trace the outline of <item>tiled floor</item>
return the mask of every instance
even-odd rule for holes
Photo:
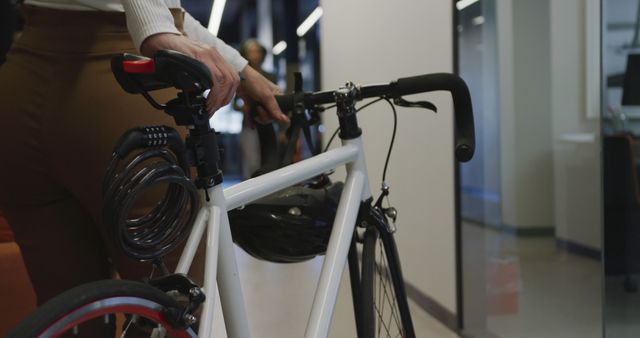
[[[640,292],[626,292],[623,287],[623,276],[609,276],[606,282],[606,305],[605,309],[606,333],[605,338],[636,338],[640,336]],[[640,276],[635,275],[636,280],[640,280]]]
[[[319,257],[303,263],[287,264],[277,264],[255,259],[236,247],[236,253],[249,320],[252,338],[298,338],[303,337],[323,259]],[[335,338],[356,337],[348,276],[348,270],[345,269],[329,336]],[[410,300],[410,306],[416,332],[418,338],[453,338],[458,336]],[[216,317],[217,327],[222,328],[215,331],[215,338],[226,338],[219,303]],[[224,185],[229,186],[239,182],[238,180],[226,180]]]
[[[554,237],[517,237],[473,225],[464,226],[465,240],[482,241],[482,245],[476,244],[476,248],[484,248],[483,253],[476,251],[473,259],[469,256],[465,256],[467,264],[488,266],[492,262],[504,262],[517,266],[516,292],[509,296],[517,298],[517,306],[501,314],[491,314],[485,319],[488,330],[497,336],[503,338],[536,338],[540,337],[553,338],[591,338],[602,337],[602,292],[601,265],[598,261],[569,253],[556,247]],[[486,308],[476,308],[475,311],[484,311],[486,316]],[[490,281],[492,276],[484,276]],[[466,279],[467,283],[475,281]]]
[[[299,338],[304,336],[305,328],[322,262],[322,258],[317,258],[303,263],[289,264],[276,264],[254,259],[241,250],[236,249],[237,256],[244,294],[246,301],[252,337],[259,338]],[[356,337],[348,278],[343,278],[338,298],[337,308],[334,313],[330,336],[335,338]],[[423,338],[452,338],[459,337],[414,304],[410,304],[417,336]],[[223,330],[216,330],[216,337],[222,338],[226,336]],[[217,317],[218,327],[222,327],[221,318]],[[349,274],[345,270],[344,277]]]
[[[483,241],[485,249],[489,248],[491,255],[475,255],[481,259],[493,258],[516,259],[519,268],[518,305],[516,311],[499,315],[493,314],[486,319],[487,328],[496,336],[503,338],[555,337],[562,338],[594,338],[602,336],[600,262],[571,254],[556,248],[554,238],[516,237],[477,227],[466,227],[467,235]],[[303,336],[317,280],[322,263],[322,257],[302,263],[282,265],[257,260],[236,249],[249,318],[252,337],[297,338]],[[355,337],[355,332],[348,278],[343,278],[337,306],[333,318],[330,337]],[[419,337],[453,338],[457,336],[417,306],[412,303],[414,322]],[[224,330],[216,330],[216,337],[226,337]],[[222,328],[220,317],[218,327]]]

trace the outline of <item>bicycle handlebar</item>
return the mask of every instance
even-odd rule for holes
[[[472,158],[475,150],[475,134],[471,99],[468,88],[463,80],[455,74],[445,73],[430,74],[398,79],[387,84],[362,86],[359,89],[359,99],[375,97],[387,97],[393,99],[406,95],[443,90],[451,93],[454,105],[455,129],[455,157],[462,162],[467,162]],[[307,108],[323,104],[335,103],[334,91],[324,91],[313,93],[295,93],[275,97],[282,111],[288,111],[292,110],[296,102],[300,102]]]
[[[112,59],[112,69],[120,85],[129,93],[142,93],[148,101],[158,109],[168,109],[168,107],[158,104],[146,92],[169,87],[175,87],[186,92],[199,93],[212,87],[211,75],[207,67],[199,61],[177,52],[168,50],[162,50],[157,52],[153,59],[127,54],[116,55]],[[464,162],[468,161],[472,158],[475,148],[475,137],[472,107],[469,91],[464,81],[456,75],[447,73],[435,73],[398,79],[387,84],[362,86],[358,88],[356,100],[373,97],[382,97],[397,99],[404,95],[443,90],[451,92],[454,105],[455,121],[455,155],[458,160]],[[312,93],[299,92],[275,97],[283,112],[292,110],[295,104],[302,104],[307,108],[322,104],[327,104],[335,102],[335,90]]]

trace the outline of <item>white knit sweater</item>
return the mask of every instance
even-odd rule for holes
[[[73,10],[125,11],[127,21],[127,27],[135,45],[139,49],[143,41],[149,36],[160,33],[168,33],[181,34],[176,28],[169,8],[181,8],[180,0],[26,0],[25,4],[56,9]],[[247,61],[234,49],[212,34],[189,14],[185,12],[184,30],[188,37],[203,43],[214,46],[221,54],[237,71],[241,71],[247,65]]]

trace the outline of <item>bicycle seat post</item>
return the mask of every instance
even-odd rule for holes
[[[189,132],[186,140],[187,156],[191,165],[196,167],[197,172],[196,187],[207,190],[206,189],[222,183],[222,172],[219,168],[218,164],[220,157],[215,130],[210,126],[209,119],[206,109],[206,98],[202,95],[184,91],[178,94],[178,98],[169,101],[164,109],[166,113],[174,117],[177,125],[187,126]]]
[[[112,58],[111,65],[112,70],[118,82],[125,91],[134,94],[141,94],[156,108],[164,111],[173,117],[177,125],[185,126],[190,130],[186,141],[187,157],[190,166],[196,166],[198,177],[195,184],[200,188],[206,189],[222,183],[222,174],[218,167],[219,151],[214,131],[209,124],[209,116],[206,109],[206,99],[202,92],[213,87],[210,71],[204,64],[183,54],[169,50],[160,50],[155,55],[153,59],[135,55],[125,54],[117,55]],[[180,89],[178,97],[165,104],[158,103],[147,92],[170,87]]]

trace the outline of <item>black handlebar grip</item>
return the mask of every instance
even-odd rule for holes
[[[291,111],[293,108],[294,94],[288,94],[286,95],[279,95],[275,96],[277,102],[282,112],[285,113]]]
[[[455,155],[458,160],[462,162],[467,162],[472,158],[475,150],[475,135],[472,106],[471,99],[467,85],[461,78],[454,74],[446,73],[431,74],[398,79],[393,87],[391,97],[398,97],[418,93],[443,90],[451,92],[454,105],[455,121]]]
[[[472,158],[475,151],[475,132],[471,99],[467,85],[461,78],[454,74],[446,73],[437,73],[398,79],[388,85],[380,85],[361,87],[362,98],[387,95],[394,98],[419,93],[435,91],[447,91],[451,92],[454,105],[455,123],[455,157],[462,162],[467,162]],[[314,104],[322,104],[332,102],[333,98],[333,92],[320,92],[318,93],[299,93],[277,96],[276,99],[282,111],[287,112],[292,110],[297,102],[301,102],[306,106]]]
[[[275,97],[277,102],[281,109],[284,113],[292,111],[295,107],[296,104],[300,104],[307,108],[315,105],[324,104],[335,103],[334,91],[324,91],[322,92],[309,93],[301,92],[288,94],[284,95],[280,95]]]

